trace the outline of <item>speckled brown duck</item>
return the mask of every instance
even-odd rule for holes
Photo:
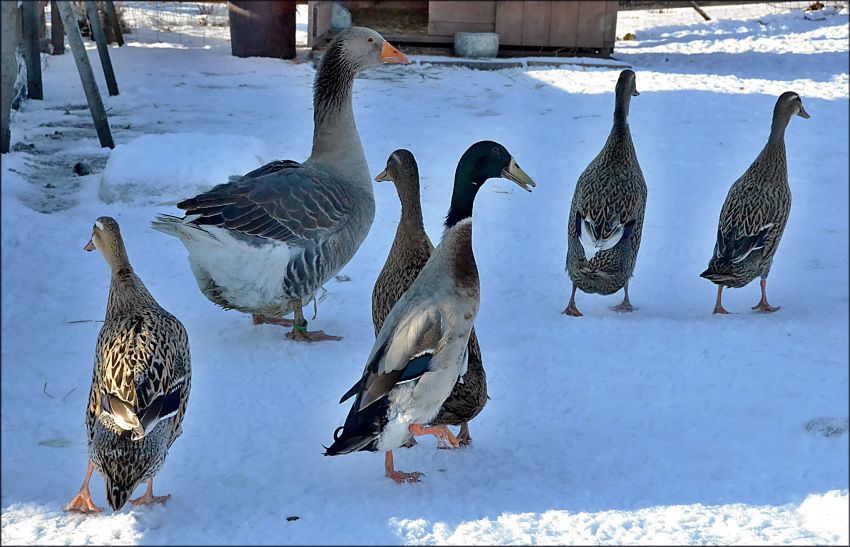
[[[766,295],[766,281],[790,212],[791,200],[784,135],[787,126],[792,116],[809,117],[798,94],[790,91],[782,94],[777,101],[774,109],[770,133],[766,144],[755,160],[739,179],[734,182],[724,202],[720,215],[714,252],[707,269],[700,275],[718,285],[714,314],[729,314],[722,304],[722,291],[724,287],[740,288],[760,276],[761,300],[751,309],[769,313],[776,311],[781,307],[769,305]]]
[[[91,499],[89,483],[93,470],[97,469],[105,482],[107,502],[114,511],[121,509],[137,486],[147,480],[147,489],[142,496],[130,501],[134,505],[162,503],[171,496],[153,496],[153,478],[163,465],[169,449],[181,434],[191,386],[191,365],[187,333],[180,321],[160,306],[149,292],[130,264],[117,222],[109,217],[100,217],[94,225],[91,239],[85,247],[87,251],[100,250],[111,270],[111,280],[105,320],[97,339],[93,374],[86,415],[89,458],[88,470],[80,491],[66,507],[66,511],[101,512]]]
[[[582,316],[575,304],[576,288],[588,293],[607,295],[624,289],[624,300],[612,310],[626,312],[634,310],[629,300],[628,285],[634,270],[641,239],[647,195],[647,189],[632,141],[628,120],[628,116],[631,97],[639,95],[636,89],[635,73],[630,70],[623,70],[616,85],[614,119],[612,128],[605,145],[580,176],[575,189],[568,219],[568,248],[566,269],[572,282],[572,288],[569,303],[563,313],[572,316]]]

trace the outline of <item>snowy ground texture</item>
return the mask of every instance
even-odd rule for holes
[[[635,32],[637,40],[618,43],[615,58],[634,67],[640,96],[632,101],[630,125],[650,192],[643,243],[631,290],[638,312],[621,316],[607,309],[622,297],[578,296],[583,318],[561,316],[567,297],[565,220],[575,182],[609,133],[617,69],[527,67],[489,72],[420,64],[372,70],[356,83],[355,112],[372,173],[378,173],[395,148],[412,149],[421,168],[426,229],[438,239],[456,162],[468,145],[485,137],[504,143],[539,186],[530,196],[506,181],[490,181],[477,202],[475,248],[481,275],[482,302],[477,325],[493,399],[471,428],[474,444],[469,450],[437,450],[432,438],[396,455],[398,468],[426,472],[421,484],[400,486],[383,477],[382,457],[371,453],[327,459],[320,454],[348,410],[336,402],[357,378],[373,341],[368,298],[400,216],[393,187],[376,185],[376,221],[360,252],[343,271],[349,282],[330,281],[312,326],[346,337],[340,342],[309,345],[287,342],[278,326],[252,326],[249,316],[216,308],[197,291],[182,245],[148,227],[155,214],[175,212],[174,201],[275,158],[305,159],[310,151],[312,64],[232,57],[223,37],[149,29],[142,23],[123,48],[110,48],[121,94],[105,99],[118,147],[111,151],[99,149],[70,54],[46,59],[44,102],[29,101],[13,121],[14,151],[2,158],[2,543],[698,543],[848,543],[848,12],[830,8],[813,16],[781,4],[705,9],[714,19],[705,23],[691,10],[621,12],[618,33]],[[81,251],[99,214],[120,221],[133,265],[158,300],[184,322],[190,335],[195,377],[184,432],[156,480],[158,492],[174,494],[168,505],[89,517],[61,512],[81,484],[87,460],[83,419],[95,341],[106,304],[108,271],[101,257]],[[698,276],[711,254],[719,209],[730,186],[765,143],[775,98],[789,88],[799,93],[812,119],[793,118],[786,136],[794,207],[768,284],[770,302],[783,308],[771,317],[752,313],[759,287],[727,291],[725,303],[735,316],[711,316],[715,286]],[[94,501],[105,504],[102,481],[93,478]],[[92,171],[83,177],[71,174],[77,161]]]

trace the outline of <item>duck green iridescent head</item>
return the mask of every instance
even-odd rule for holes
[[[493,141],[481,141],[474,144],[464,153],[459,162],[456,171],[451,207],[446,220],[446,226],[451,226],[463,219],[471,217],[474,200],[480,187],[490,178],[506,178],[529,192],[536,184],[519,166],[517,162],[504,146]]]

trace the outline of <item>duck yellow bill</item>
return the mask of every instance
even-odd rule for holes
[[[391,180],[388,173],[386,169],[380,173],[376,176],[374,180],[377,182],[387,181]]]
[[[95,246],[93,242],[94,241],[90,239],[88,243],[84,246],[83,250],[88,251],[93,251],[95,250]]]
[[[402,53],[389,43],[386,40],[383,45],[380,57],[382,63],[401,64],[410,64],[411,62],[407,56]]]
[[[531,192],[531,188],[536,186],[536,183],[518,166],[512,157],[509,164],[501,173],[502,177],[512,181],[522,188],[530,192]]]

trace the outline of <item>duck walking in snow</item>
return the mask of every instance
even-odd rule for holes
[[[361,27],[349,27],[332,41],[319,65],[314,85],[314,128],[312,152],[306,162],[276,161],[178,204],[186,213],[183,218],[161,214],[153,223],[154,229],[179,238],[189,251],[190,264],[202,293],[219,306],[252,314],[255,324],[271,323],[293,328],[288,337],[295,340],[339,340],[320,331],[308,333],[302,309],[315,295],[319,288],[349,262],[367,235],[374,217],[375,205],[371,179],[352,110],[352,91],[356,73],[383,63],[409,63],[408,59],[374,31]],[[282,318],[294,311],[294,321]]]
[[[582,316],[575,304],[575,295],[577,287],[587,293],[612,294],[621,289],[625,290],[622,303],[612,308],[616,311],[627,312],[634,311],[629,299],[628,284],[633,273],[640,244],[647,196],[647,189],[633,144],[627,119],[631,97],[639,95],[636,89],[635,73],[630,70],[623,70],[616,85],[614,119],[613,126],[605,145],[580,176],[575,189],[568,220],[568,248],[566,269],[572,282],[572,288],[569,303],[563,313],[572,316]]]
[[[344,425],[335,431],[334,441],[324,454],[332,456],[357,451],[385,451],[385,473],[396,482],[416,482],[421,474],[400,472],[394,469],[392,450],[402,445],[410,435],[434,435],[453,446],[458,444],[446,427],[429,425],[449,396],[457,380],[465,374],[469,336],[479,307],[479,278],[472,247],[472,220],[473,202],[480,187],[488,178],[505,177],[529,191],[535,184],[521,169],[503,146],[492,141],[482,141],[469,148],[461,158],[456,170],[452,199],[442,239],[410,287],[391,309],[379,331],[361,378],[342,398],[340,402],[355,398]]]
[[[107,502],[114,511],[120,510],[138,484],[147,480],[147,489],[142,496],[130,501],[135,505],[165,502],[170,496],[153,496],[153,478],[164,463],[169,448],[180,435],[190,390],[191,368],[187,333],[179,320],[162,308],[148,291],[130,264],[117,222],[109,217],[100,217],[95,223],[91,239],[84,250],[100,250],[111,270],[111,280],[105,320],[97,339],[94,369],[86,417],[90,461],[84,482],[78,494],[66,507],[67,511],[100,512],[91,499],[89,484],[93,469],[97,469],[105,481]]]
[[[761,300],[751,309],[769,313],[779,310],[779,306],[770,306],[766,296],[766,281],[790,212],[791,201],[784,136],[786,128],[792,116],[797,115],[803,118],[809,118],[797,93],[785,92],[778,99],[774,109],[770,133],[766,145],[751,165],[731,187],[721,210],[714,253],[707,269],[700,275],[718,285],[713,314],[729,314],[722,306],[722,291],[724,287],[740,288],[760,276]]]
[[[393,181],[401,202],[401,219],[387,259],[375,283],[372,294],[372,314],[376,337],[379,332],[387,315],[399,299],[411,285],[430,257],[433,246],[424,228],[420,199],[420,190],[418,169],[413,153],[404,149],[398,149],[390,155],[385,170],[376,177],[376,181]],[[467,445],[471,442],[467,423],[479,414],[487,400],[486,376],[483,366],[477,337],[473,328],[468,341],[468,366],[466,374],[455,385],[436,417],[431,421],[431,425],[456,425],[461,427],[457,439],[460,444]]]

